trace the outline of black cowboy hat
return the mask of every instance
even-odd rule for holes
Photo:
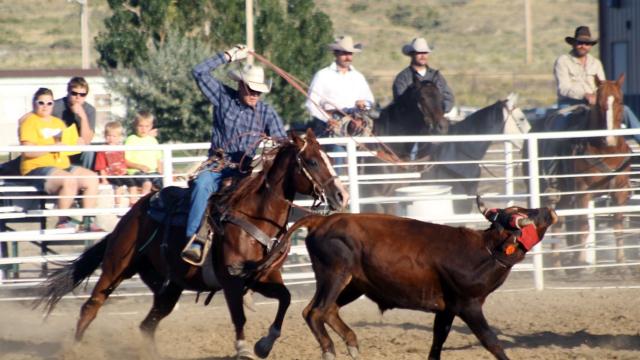
[[[591,34],[590,30],[588,26],[580,26],[576,28],[574,37],[568,37],[570,36],[565,37],[565,40],[568,44],[573,45],[577,42],[590,43],[588,44],[595,45],[598,41],[598,39],[591,38]]]

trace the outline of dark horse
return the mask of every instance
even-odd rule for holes
[[[442,108],[442,96],[434,83],[415,81],[400,98],[382,111],[380,118],[375,124],[374,131],[377,135],[430,135],[443,134],[456,135],[511,133],[526,133],[530,127],[524,113],[516,106],[517,96],[513,94],[473,113],[460,122],[449,125]],[[472,142],[448,142],[435,145],[422,143],[414,158],[444,162],[467,161],[478,161],[484,157],[491,143],[490,141],[476,141]],[[445,183],[451,185],[453,193],[469,195],[477,193],[478,181],[458,181],[462,179],[479,178],[481,169],[477,163],[452,163],[450,164],[439,164],[423,172],[423,177],[430,179],[451,179]],[[414,143],[394,143],[387,145],[401,161],[411,161]],[[465,213],[471,210],[473,199],[454,201],[456,212]],[[391,195],[396,186],[392,185],[379,189],[385,195]],[[382,172],[391,171],[388,167],[383,167]]]
[[[565,174],[573,174],[573,177],[563,177],[557,180],[560,192],[579,192],[568,194],[561,194],[556,208],[587,208],[593,194],[588,192],[593,190],[630,189],[629,175],[623,172],[630,172],[630,158],[623,155],[632,153],[623,136],[607,136],[565,140],[560,140],[564,147],[559,149],[562,154],[586,156],[582,158],[560,160],[559,172]],[[597,88],[596,103],[590,107],[582,106],[575,109],[571,121],[574,127],[591,130],[620,129],[624,107],[621,87],[624,81],[623,74],[616,81],[601,81],[596,79]],[[568,235],[567,242],[569,246],[585,247],[588,229],[587,215],[580,215],[566,221],[566,231],[571,232],[581,232],[579,234]],[[618,248],[616,258],[618,262],[624,262],[624,250],[619,248],[623,245],[622,233],[624,213],[615,213],[612,224]],[[615,206],[624,206],[632,193],[628,190],[609,192],[610,198]],[[570,263],[576,265],[586,265],[586,251],[574,252]],[[549,129],[549,118],[540,126]],[[543,140],[541,144],[541,151],[546,143],[554,140]],[[599,173],[617,173],[622,171],[623,174],[602,175]],[[542,154],[546,156],[556,156],[559,154]],[[617,154],[621,156],[604,157]]]
[[[284,233],[293,199],[296,193],[311,195],[317,198],[325,198],[332,209],[342,209],[348,201],[348,195],[335,173],[326,154],[322,152],[313,132],[309,129],[305,139],[293,134],[288,142],[281,143],[269,154],[276,156],[265,161],[263,171],[242,178],[229,194],[222,194],[226,199],[224,217],[218,222],[208,215],[209,222],[218,224],[210,253],[212,259],[201,268],[192,266],[182,261],[179,254],[184,244],[184,226],[161,225],[148,216],[151,195],[142,198],[120,221],[113,232],[85,252],[77,259],[56,272],[43,285],[42,301],[46,301],[46,310],[50,312],[63,295],[71,291],[101,265],[102,272],[89,298],[82,307],[75,336],[79,341],[107,298],[123,280],[137,273],[154,294],[153,307],[140,325],[142,332],[152,340],[159,321],[171,313],[184,289],[213,293],[222,288],[235,328],[237,356],[241,358],[253,358],[253,353],[246,343],[243,330],[246,320],[243,307],[243,294],[249,289],[279,301],[277,314],[266,336],[256,343],[254,350],[259,357],[266,357],[280,333],[285,313],[290,303],[290,294],[284,285],[280,269],[288,253],[288,247],[276,245],[271,249],[262,243]],[[213,268],[217,281],[207,280],[206,267]],[[212,196],[208,208],[209,212],[219,207],[216,203],[217,196]]]
[[[424,135],[447,134],[450,122],[444,117],[444,111],[442,107],[442,96],[435,83],[428,81],[420,81],[415,77],[413,84],[397,99],[385,108],[381,110],[379,119],[375,120],[374,129],[375,135],[386,136],[417,135]],[[400,159],[408,159],[413,149],[414,143],[395,143],[387,145]],[[418,153],[419,158],[429,153],[430,146],[420,146]]]

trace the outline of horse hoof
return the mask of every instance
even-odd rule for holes
[[[253,352],[248,347],[245,341],[244,340],[240,340],[236,342],[236,348],[237,352],[236,359],[239,360],[255,360],[255,357]]]
[[[352,359],[358,359],[359,355],[359,351],[357,347],[355,346],[347,346],[348,352]]]
[[[335,360],[336,358],[335,354],[334,354],[330,352],[324,352],[322,355],[322,360]]]
[[[254,352],[258,357],[263,359],[267,357],[271,351],[274,344],[274,342],[270,340],[266,335],[265,337],[263,337],[255,344],[254,348]]]
[[[247,349],[248,350],[239,351],[237,354],[236,359],[239,360],[255,360],[255,356],[254,355],[251,351]]]

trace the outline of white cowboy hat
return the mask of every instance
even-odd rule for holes
[[[354,44],[353,40],[351,36],[339,36],[334,42],[328,45],[331,50],[338,51],[342,51],[346,52],[357,53],[361,52],[363,47],[361,43]]]
[[[414,38],[410,43],[403,46],[402,49],[403,54],[408,55],[409,55],[413,52],[422,53],[429,53],[432,51],[429,46],[426,40],[426,39],[419,37],[421,38]]]
[[[253,65],[249,64],[245,64],[241,70],[232,70],[228,72],[229,78],[235,81],[241,81],[245,83],[251,90],[256,91],[263,93],[267,93],[270,92],[271,86],[271,81],[267,82],[265,80],[264,69],[260,66]]]

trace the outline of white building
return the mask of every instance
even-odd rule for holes
[[[93,142],[103,142],[103,127],[106,122],[124,117],[126,110],[122,100],[110,93],[106,81],[98,69],[58,69],[56,70],[16,70],[0,71],[0,146],[15,145],[19,143],[17,135],[18,128],[17,121],[23,114],[32,110],[31,99],[36,90],[41,87],[49,88],[53,91],[55,99],[66,96],[66,88],[68,80],[75,76],[84,77],[88,82],[90,89],[87,101],[96,108],[96,135]]]

